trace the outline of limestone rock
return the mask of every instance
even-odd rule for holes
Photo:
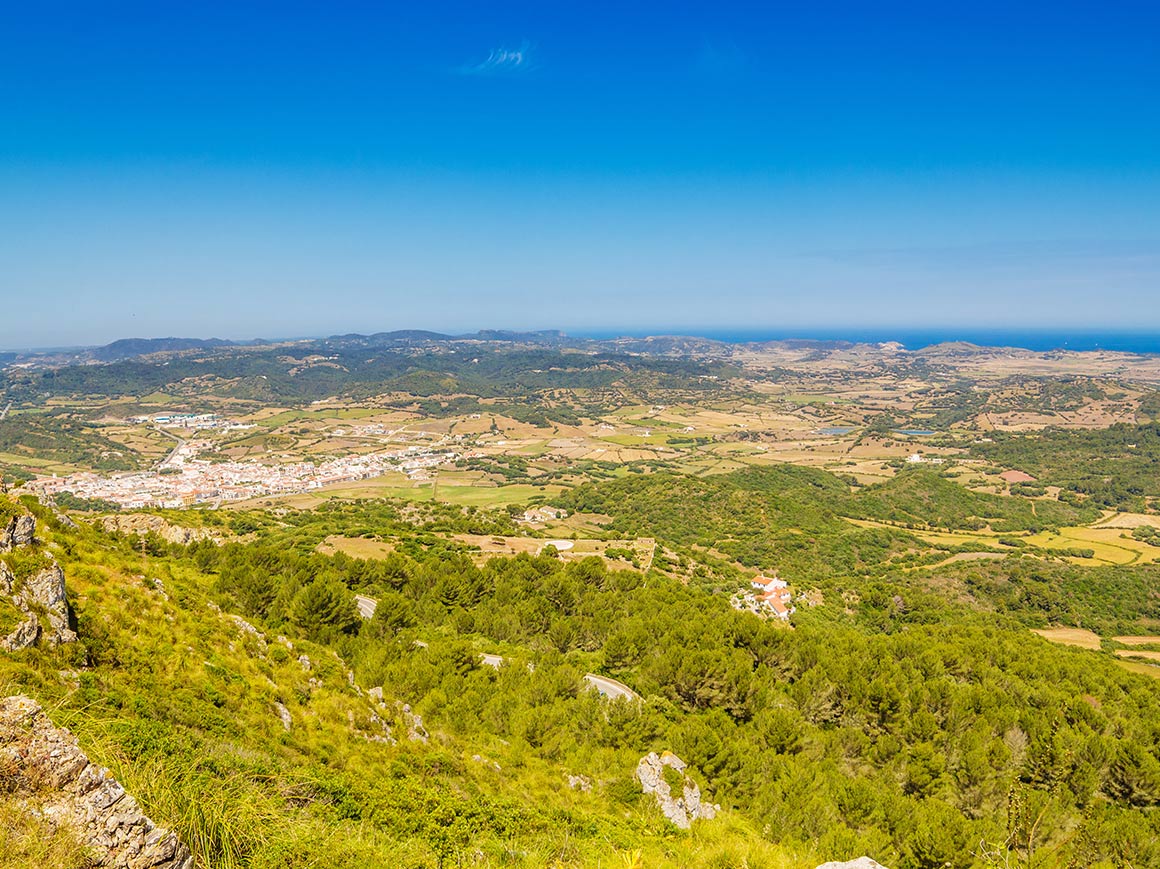
[[[8,651],[17,651],[34,646],[40,632],[39,622],[34,614],[22,621],[4,638],[0,640],[0,647]]]
[[[143,513],[123,513],[103,517],[98,521],[107,530],[127,534],[145,535],[151,532],[156,534],[167,542],[184,545],[205,539],[220,543],[207,528],[192,528],[176,525],[159,516]]]
[[[34,541],[35,527],[35,518],[30,514],[26,513],[12,517],[4,528],[0,530],[0,551],[7,551],[20,546],[30,545]]]
[[[397,704],[407,729],[407,735],[409,740],[419,742],[428,743],[429,735],[425,728],[422,718],[418,713],[413,712],[410,704]]]
[[[592,781],[588,776],[581,774],[577,775],[567,774],[568,787],[574,790],[579,790],[586,793],[591,791],[592,787]]]
[[[654,751],[641,759],[636,770],[636,775],[645,794],[653,794],[664,816],[680,829],[689,829],[693,820],[701,819],[712,820],[720,807],[702,801],[699,788],[686,773],[687,764],[675,755],[667,751],[658,756]],[[673,787],[665,776],[665,768],[672,769],[681,779],[681,794],[673,796]]]
[[[77,636],[70,626],[70,615],[63,571],[58,564],[54,563],[28,580],[24,587],[23,594],[26,605],[44,608],[48,625],[42,632],[42,638],[51,646],[77,641]]]
[[[0,699],[0,764],[14,773],[8,782],[11,797],[55,826],[66,825],[80,835],[92,855],[92,865],[117,869],[194,869],[194,859],[175,834],[154,824],[105,768],[92,765],[69,731],[55,726],[35,701],[21,695]]]
[[[283,727],[286,731],[290,731],[292,723],[291,713],[287,707],[282,702],[277,702],[274,704],[278,716],[281,722]]]
[[[379,732],[365,734],[365,738],[370,741],[383,742],[390,745],[395,745],[396,741],[393,736],[389,725],[376,713],[372,711],[369,716],[371,725],[378,728]]]
[[[267,648],[267,642],[264,633],[240,616],[232,615],[228,617],[230,618],[244,635],[252,637],[259,649],[264,653]]]
[[[40,638],[51,646],[77,641],[77,635],[72,629],[63,572],[55,562],[20,584],[5,564],[0,563],[0,594],[10,597],[10,601],[26,618],[5,637],[0,639],[0,647],[8,651],[15,651],[33,646]]]
[[[885,867],[868,857],[863,856],[855,860],[844,862],[828,862],[820,865],[816,869],[887,869]]]
[[[501,767],[497,762],[488,759],[478,754],[472,755],[472,760],[483,765],[488,767],[497,772],[503,771]]]

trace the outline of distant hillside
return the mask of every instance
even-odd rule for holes
[[[235,342],[214,338],[206,339],[167,337],[165,338],[132,338],[120,339],[90,351],[91,358],[98,361],[109,362],[122,360],[159,352],[169,352],[189,350],[202,350],[228,346],[232,346]]]
[[[397,330],[388,332],[382,332],[366,335],[358,333],[352,333],[330,336],[322,341],[323,343],[332,344],[376,346],[398,342],[439,342],[453,340],[453,336],[441,333],[423,330]]]
[[[460,338],[474,338],[479,340],[545,343],[555,343],[567,340],[567,336],[562,332],[557,330],[541,330],[530,332],[521,332],[505,330],[481,330],[474,335],[464,335]]]

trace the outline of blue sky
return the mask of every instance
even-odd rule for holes
[[[534,3],[40,2],[0,8],[0,347],[94,343],[128,335],[288,336],[391,329],[561,328],[575,330],[867,327],[1160,328],[1160,8],[1154,3],[828,2],[675,4],[546,0]]]

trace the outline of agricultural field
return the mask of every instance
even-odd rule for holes
[[[325,555],[333,555],[339,552],[354,558],[369,559],[382,558],[395,551],[393,544],[366,538],[350,537],[339,535],[331,535],[316,546],[316,551]]]
[[[1136,674],[1146,676],[1153,679],[1160,679],[1160,667],[1152,664],[1128,660],[1118,660],[1119,666],[1128,671]]]
[[[1153,562],[1160,558],[1160,548],[1132,538],[1129,534],[1117,528],[1104,526],[1100,527],[1061,528],[1056,531],[1047,531],[1023,538],[1026,544],[1050,551],[1062,550],[1066,553],[1077,550],[1091,551],[1090,559],[1103,564],[1122,565]],[[1088,560],[1086,556],[1066,555],[1073,562]]]
[[[1085,649],[1094,650],[1101,650],[1101,638],[1096,634],[1088,630],[1077,628],[1055,627],[1057,628],[1035,629],[1033,632],[1053,643]]]
[[[477,563],[482,563],[490,558],[500,556],[512,556],[520,554],[541,555],[549,545],[565,561],[595,556],[599,557],[611,568],[621,568],[630,565],[644,571],[650,569],[656,548],[656,540],[646,538],[619,540],[615,539],[565,538],[537,538],[516,536],[456,534],[449,538],[476,551],[472,554]]]
[[[1149,564],[1160,560],[1160,547],[1134,538],[1118,527],[1110,527],[1102,520],[1094,526],[1064,527],[1032,534],[1027,532],[971,531],[935,531],[913,528],[908,532],[937,549],[944,549],[968,546],[979,548],[978,553],[960,553],[956,560],[996,556],[1000,557],[1017,552],[1061,559],[1074,564],[1122,565]],[[847,519],[851,523],[865,528],[876,527],[887,528],[896,527],[889,523],[871,520]]]
[[[270,496],[239,502],[238,507],[243,509],[285,506],[300,509],[312,509],[333,500],[354,500],[368,498],[392,498],[410,502],[435,502],[462,506],[497,507],[526,503],[530,500],[544,499],[562,491],[563,487],[556,485],[539,486],[523,484],[500,486],[493,483],[476,485],[471,480],[435,484],[433,480],[412,480],[400,473],[388,473],[371,479],[325,486],[302,493]]]

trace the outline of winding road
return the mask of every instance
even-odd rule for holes
[[[640,696],[627,686],[620,682],[609,678],[590,673],[582,677],[586,683],[597,690],[601,695],[613,699],[622,698],[639,700]]]
[[[363,595],[355,595],[355,600],[360,616],[365,619],[373,618],[377,607],[377,600]]]

